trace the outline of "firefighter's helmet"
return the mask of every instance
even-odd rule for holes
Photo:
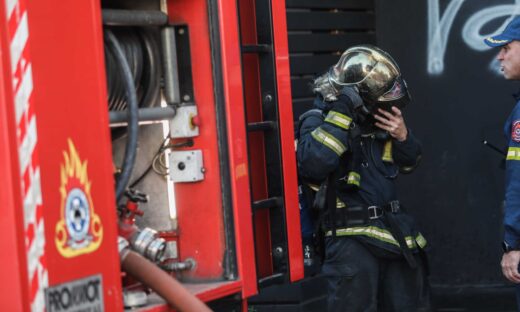
[[[368,106],[369,110],[378,107],[389,110],[393,105],[401,109],[410,101],[410,95],[406,83],[402,77],[400,70],[397,64],[389,54],[375,46],[369,45],[359,45],[347,49],[342,55],[337,63],[331,67],[327,74],[330,85],[338,92],[345,86],[351,86],[356,87],[361,97]]]

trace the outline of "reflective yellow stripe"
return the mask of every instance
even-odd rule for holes
[[[385,143],[382,158],[382,160],[388,162],[392,162],[393,164],[392,149],[392,142],[393,141],[389,140]]]
[[[351,184],[353,185],[360,186],[360,178],[361,178],[359,174],[353,171],[350,171],[347,178],[347,184]]]
[[[415,240],[419,246],[420,248],[424,248],[426,246],[427,242],[423,235],[420,232],[415,239]]]
[[[337,154],[341,156],[347,149],[346,148],[342,143],[333,136],[325,131],[319,127],[312,131],[311,133],[312,137],[319,142],[330,148],[332,150]]]
[[[325,119],[325,123],[326,121],[346,130],[348,130],[352,121],[352,119],[346,115],[333,111],[329,111]]]
[[[336,236],[352,236],[359,235],[371,237],[392,245],[399,246],[399,244],[397,241],[389,231],[373,226],[368,226],[364,227],[353,227],[337,229],[336,232]],[[415,239],[411,236],[405,237],[406,243],[409,249],[420,247],[423,248],[427,243],[426,239],[419,233]],[[333,232],[329,231],[324,235],[331,236]]]
[[[518,147],[509,147],[507,154],[506,160],[520,160],[520,148]]]

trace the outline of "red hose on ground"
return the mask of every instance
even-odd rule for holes
[[[154,264],[137,253],[127,249],[122,256],[121,266],[124,271],[145,285],[149,287],[164,299],[173,308],[180,312],[212,312],[207,306],[195,296],[186,290],[178,281]]]

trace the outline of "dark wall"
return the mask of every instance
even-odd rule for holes
[[[352,45],[362,43],[376,43],[393,55],[400,65],[412,93],[413,103],[404,111],[407,123],[424,144],[424,156],[421,164],[414,174],[401,177],[398,182],[401,199],[416,218],[432,247],[430,253],[433,284],[446,286],[505,285],[499,265],[501,255],[504,173],[499,167],[502,156],[481,144],[486,139],[502,148],[506,145],[503,135],[503,124],[514,104],[511,94],[517,91],[519,83],[505,81],[500,74],[491,70],[490,65],[498,52],[478,45],[482,36],[496,31],[515,9],[513,0],[474,0],[470,1],[442,0],[411,1],[407,0],[286,0],[292,84],[293,108],[296,117],[311,106],[313,96],[309,87],[310,82],[337,60],[341,52]],[[429,22],[434,35],[436,17],[432,13],[437,6],[439,11],[439,20],[453,12],[453,19],[445,18],[445,24],[436,23],[441,29],[440,36],[429,35]],[[463,36],[464,26],[473,21],[480,25],[469,27],[469,32]],[[429,54],[429,41],[439,45],[432,45],[434,54]],[[464,38],[474,35],[475,43]],[[490,19],[488,13],[494,11],[496,15]]]
[[[288,37],[289,46],[293,108],[295,119],[312,106],[313,96],[310,86],[314,78],[326,71],[332,64],[336,63],[342,52],[347,48],[353,45],[365,43],[375,44],[375,26],[376,22],[374,12],[375,0],[286,0]]]
[[[434,8],[438,4],[440,17],[445,16],[449,4],[461,1],[430,0],[426,1],[392,0],[378,0],[376,4],[376,36],[378,45],[389,52],[400,65],[413,97],[413,102],[404,113],[408,124],[423,142],[424,153],[421,165],[412,175],[400,177],[399,186],[401,199],[416,217],[432,247],[431,252],[432,283],[444,285],[478,285],[505,284],[500,271],[502,231],[502,208],[504,171],[499,169],[500,155],[482,145],[481,141],[485,138],[502,148],[506,145],[503,135],[503,124],[514,104],[511,94],[517,91],[519,83],[505,81],[501,76],[488,68],[499,50],[476,50],[466,43],[463,36],[464,25],[476,14],[484,14],[499,5],[510,5],[487,23],[484,15],[475,20],[483,22],[483,27],[472,34],[490,34],[498,29],[513,10],[514,1],[484,0],[463,1],[453,20],[446,43],[445,54],[438,59],[444,60],[444,69],[428,71],[428,60],[433,61],[434,55],[428,55],[428,25],[436,20],[428,15],[428,3]]]

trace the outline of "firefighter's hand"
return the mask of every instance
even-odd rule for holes
[[[503,275],[509,280],[514,283],[520,283],[520,273],[518,272],[518,268],[520,260],[520,251],[513,250],[503,254],[501,264]]]
[[[393,106],[392,109],[392,113],[389,112],[382,109],[378,109],[378,113],[373,115],[376,120],[375,125],[380,128],[387,131],[392,137],[401,142],[406,140],[408,133],[408,131],[401,112],[399,109]]]

